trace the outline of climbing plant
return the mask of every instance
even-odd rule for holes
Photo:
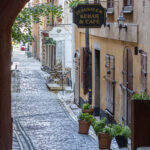
[[[33,41],[32,30],[32,23],[38,23],[42,24],[41,16],[45,17],[44,16],[48,18],[50,14],[54,15],[51,17],[61,16],[62,14],[62,8],[55,5],[53,5],[49,3],[50,4],[42,4],[36,5],[32,7],[25,7],[18,15],[12,27],[11,33],[12,41],[16,42],[20,42],[22,41],[24,43],[28,42],[32,42]]]
[[[56,40],[55,42],[52,38],[46,37],[45,38],[45,44],[48,45],[54,45],[55,47],[56,44]]]

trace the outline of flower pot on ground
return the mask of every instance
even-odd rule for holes
[[[113,126],[115,133],[115,137],[118,144],[119,148],[126,147],[127,147],[128,142],[128,138],[131,136],[131,132],[129,127],[127,126],[126,126],[119,124],[115,124],[117,125],[113,125]]]
[[[132,96],[131,107],[131,140],[131,146],[132,150],[135,150],[139,147],[150,147],[150,121],[149,117],[150,113],[150,98],[146,93],[142,93],[140,94],[135,94]]]
[[[111,124],[107,125],[106,125],[98,135],[99,143],[99,148],[102,149],[110,149],[111,143],[112,138],[115,136],[115,132]]]
[[[102,149],[110,149],[111,141],[111,140],[114,136],[115,135],[114,132],[115,134],[113,127],[112,129],[112,125],[108,124],[110,125],[106,125],[106,118],[104,118],[100,120],[95,122],[93,126],[94,130],[98,137],[99,141],[99,148]]]
[[[99,144],[99,148],[102,149],[110,149],[111,141],[110,135],[107,133],[100,133],[98,134]]]
[[[84,113],[88,113],[92,115],[93,115],[93,113],[94,109],[92,108],[91,108],[90,104],[86,103],[88,104],[83,104],[82,109],[83,114]]]
[[[87,113],[81,113],[78,118],[80,119],[78,120],[79,126],[79,133],[82,134],[88,134],[89,128],[91,123],[95,120],[93,116]]]
[[[119,148],[126,147],[127,147],[128,142],[128,138],[127,140],[124,136],[116,136],[115,138],[119,147]]]

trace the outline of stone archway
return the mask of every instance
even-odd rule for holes
[[[3,150],[11,150],[12,148],[12,129],[11,110],[11,92],[10,88],[11,82],[10,74],[11,56],[11,28],[13,24],[16,17],[21,10],[28,1],[29,0],[0,0],[0,22],[1,20],[0,27],[0,149]]]

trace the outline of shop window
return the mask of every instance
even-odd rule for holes
[[[141,55],[141,81],[142,87],[141,88],[141,92],[147,92],[147,54],[143,52]]]
[[[105,55],[105,59],[106,75],[104,77],[106,81],[106,110],[109,114],[114,115],[114,109],[115,93],[115,82],[116,84],[115,77],[115,57],[110,55]]]

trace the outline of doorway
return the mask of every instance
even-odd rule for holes
[[[124,102],[123,107],[124,107],[123,110],[123,121],[125,124],[130,126],[131,128],[131,98],[134,92],[133,89],[133,60],[132,53],[130,48],[125,48],[123,55],[123,69],[122,73],[123,75],[123,84],[121,84],[121,86],[123,90],[123,104]]]
[[[96,50],[95,48],[95,99],[94,114],[95,116],[99,116],[100,114],[100,50]]]

